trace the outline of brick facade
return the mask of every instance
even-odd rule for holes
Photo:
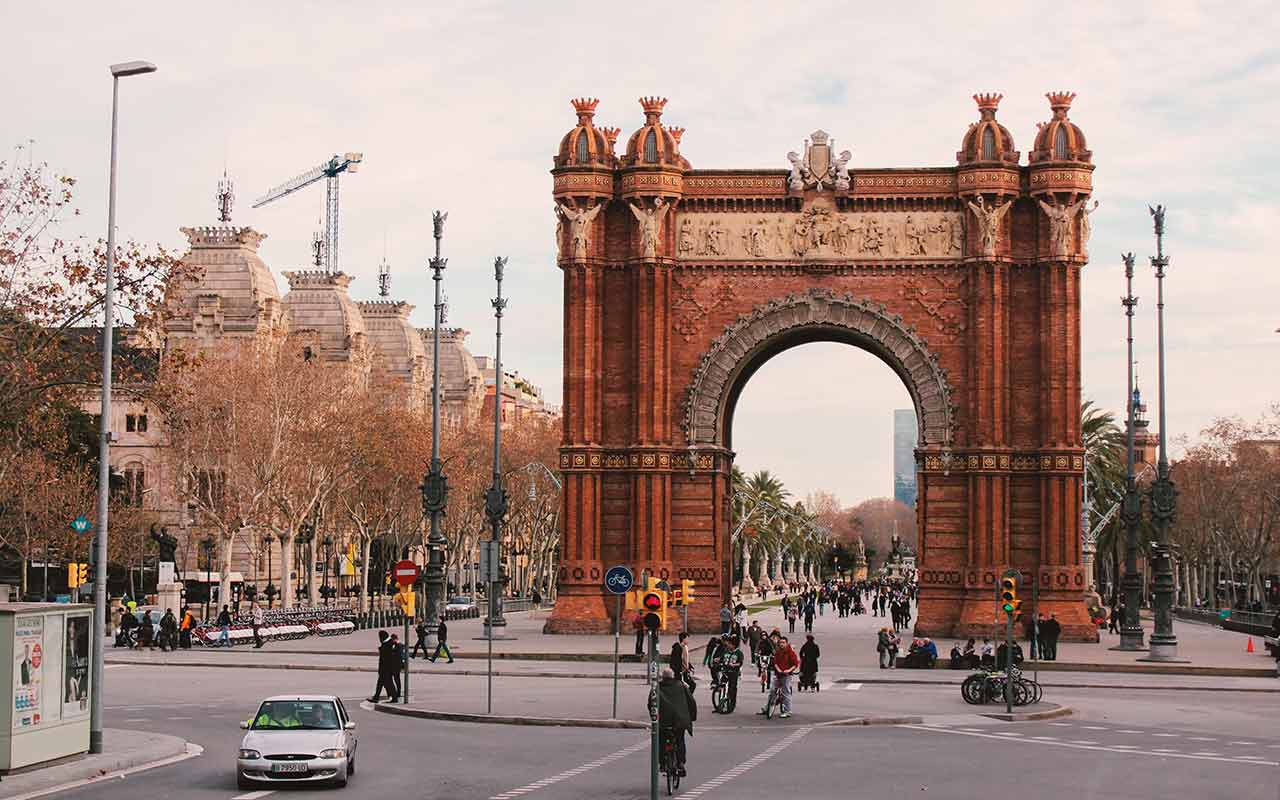
[[[1039,585],[1041,610],[1057,613],[1069,639],[1096,639],[1082,603],[1085,581],[1081,565],[1080,274],[1085,263],[1093,164],[1082,133],[1066,116],[1073,94],[1050,94],[1053,119],[1040,127],[1030,165],[1020,165],[1010,133],[994,119],[999,96],[977,95],[980,119],[968,128],[954,167],[919,169],[852,168],[823,131],[813,133],[788,170],[695,170],[679,151],[683,130],[663,125],[664,98],[641,98],[645,121],[620,156],[613,152],[618,129],[594,127],[595,99],[574,100],[579,123],[563,140],[552,171],[564,289],[563,527],[559,601],[546,629],[551,632],[605,632],[612,623],[600,582],[607,567],[620,562],[673,580],[696,579],[707,601],[689,609],[694,630],[717,630],[717,596],[727,596],[732,414],[738,394],[754,371],[776,352],[810,341],[842,341],[871,350],[893,368],[911,393],[920,423],[917,461],[921,596],[917,631],[936,637],[984,634],[995,618],[995,585],[1010,565]]]

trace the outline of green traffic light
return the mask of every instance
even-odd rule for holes
[[[1005,603],[1003,606],[1003,610],[1007,613],[1013,613],[1015,607],[1010,603]]]

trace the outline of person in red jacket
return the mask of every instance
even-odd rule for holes
[[[779,637],[777,647],[773,655],[772,669],[774,685],[779,686],[781,697],[780,702],[781,718],[789,718],[791,714],[792,687],[793,675],[799,670],[800,659],[785,637]],[[762,708],[759,714],[764,714],[766,709]]]

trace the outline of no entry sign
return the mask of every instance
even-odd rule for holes
[[[407,560],[402,560],[397,562],[393,570],[394,578],[398,585],[403,586],[408,586],[412,584],[417,580],[419,573],[418,567],[413,561]]]

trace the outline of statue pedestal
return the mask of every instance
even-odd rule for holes
[[[738,590],[739,594],[744,596],[746,595],[755,594],[757,591],[756,585],[748,575],[743,577]]]
[[[158,584],[157,591],[157,605],[161,612],[166,609],[172,609],[175,615],[179,614],[182,604],[182,595],[183,585],[180,581],[170,583]]]

